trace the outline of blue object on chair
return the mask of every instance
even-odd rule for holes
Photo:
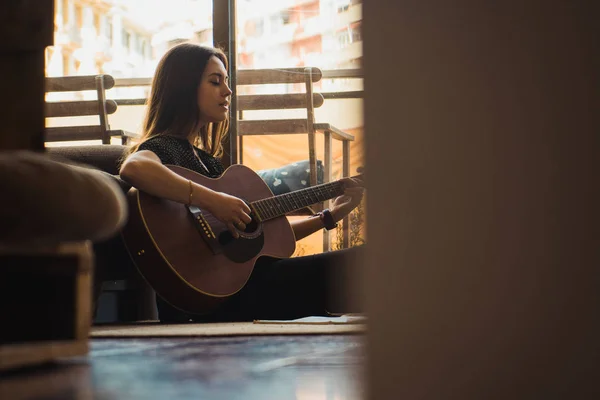
[[[260,170],[256,172],[268,185],[274,195],[278,195],[298,190],[309,187],[309,160],[302,160],[276,168],[265,170]],[[317,160],[317,182],[314,184],[319,184],[323,183],[324,172],[323,165],[321,160]]]

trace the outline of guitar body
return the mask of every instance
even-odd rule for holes
[[[245,231],[240,231],[241,237],[234,240],[226,226],[206,211],[149,195],[134,188],[128,192],[129,220],[122,232],[124,241],[133,261],[143,276],[162,298],[175,307],[187,312],[200,314],[209,312],[220,303],[243,288],[250,276],[258,257],[265,255],[281,258],[291,257],[295,248],[295,236],[285,216],[279,217],[262,222],[255,218]],[[219,179],[208,178],[185,168],[174,166],[166,166],[185,178],[219,192],[224,192],[243,199],[248,203],[272,197],[273,193],[259,176],[250,169],[242,165],[234,165],[227,169]]]

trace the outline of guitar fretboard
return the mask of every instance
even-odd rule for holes
[[[289,213],[320,202],[342,195],[344,191],[344,184],[340,181],[317,185],[296,191],[253,202],[251,204],[256,212],[259,220],[264,221],[282,216]]]

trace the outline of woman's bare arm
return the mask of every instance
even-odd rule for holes
[[[358,180],[350,178],[346,178],[346,187],[343,195],[336,198],[333,202],[330,211],[334,221],[337,222],[344,218],[348,214],[359,204],[362,199],[364,189]],[[318,217],[314,216],[302,220],[292,221],[291,225],[297,240],[299,240],[323,228],[324,226],[323,221]]]
[[[152,195],[185,204],[189,202],[189,184],[187,179],[177,174],[164,166],[157,155],[153,151],[143,150],[132,154],[125,160],[120,169],[120,175],[122,179],[138,189]],[[199,185],[193,188],[195,197],[193,203],[202,208],[206,207],[210,201],[211,194],[209,189]]]
[[[323,222],[321,220],[318,216],[313,216],[305,219],[299,220],[290,221],[290,224],[295,234],[296,240],[299,240],[323,228],[324,228]]]
[[[121,166],[120,173],[121,178],[138,189],[152,195],[185,204],[189,204],[190,194],[190,182],[185,178],[172,171],[161,163],[160,159],[153,151],[142,150],[130,155]],[[218,192],[192,181],[192,204],[210,212],[218,219],[227,224],[230,231],[236,238],[238,234],[232,225],[241,222],[246,224],[251,221],[249,208],[243,200],[225,193]]]

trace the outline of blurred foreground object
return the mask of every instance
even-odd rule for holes
[[[94,256],[90,241],[106,239],[117,232],[126,220],[125,200],[119,186],[104,172],[50,160],[46,155],[22,151],[0,153],[0,223],[0,316],[3,328],[0,332],[0,370],[50,361],[57,358],[87,354],[88,336],[91,323],[92,283]]]
[[[363,2],[364,36],[366,171],[369,183],[367,259],[365,263],[368,325],[369,399],[600,399],[599,369],[600,351],[600,186],[597,179],[600,168],[600,1],[462,1],[412,1],[371,0]]]
[[[54,0],[12,0],[0,2],[0,83],[0,90],[4,95],[0,110],[0,319],[0,370],[37,364],[68,356],[87,354],[93,263],[93,253],[88,240],[102,238],[116,232],[125,219],[124,199],[117,185],[99,172],[71,165],[63,165],[31,151],[44,151],[44,52],[46,47],[53,44]]]

